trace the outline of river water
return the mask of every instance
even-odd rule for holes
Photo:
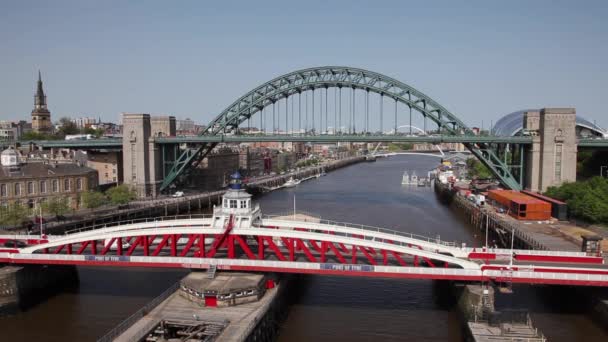
[[[279,341],[458,341],[463,339],[457,313],[444,299],[435,283],[427,280],[377,279],[352,277],[308,276],[299,284],[287,320],[282,324]],[[371,163],[361,163],[331,172],[325,177],[302,183],[296,188],[276,191],[258,198],[264,213],[285,213],[293,210],[293,198],[296,197],[297,210],[308,212],[333,220],[373,225],[445,239],[479,244],[482,239],[451,210],[438,202],[431,188],[401,187],[401,177],[404,170],[414,171],[421,177],[438,162],[436,158],[421,156],[397,156]],[[80,284],[79,289],[55,296],[18,315],[0,318],[0,341],[93,341],[127,317],[184,275],[186,271],[135,269],[79,268]],[[530,308],[534,323],[552,341],[608,341],[608,332],[597,325],[586,315],[576,299],[563,301],[571,292],[553,287],[516,286],[514,294],[497,298],[498,308]]]

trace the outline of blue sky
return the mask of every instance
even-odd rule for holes
[[[54,116],[100,116],[105,120],[117,120],[122,112],[164,113],[205,123],[248,90],[279,75],[301,68],[324,65],[346,65],[376,71],[403,81],[426,93],[472,126],[498,119],[502,115],[519,109],[558,106],[577,107],[577,112],[605,127],[608,123],[604,101],[608,93],[608,1],[315,1],[25,1],[0,2],[0,119],[27,119],[31,110],[37,70],[42,69],[49,106]]]

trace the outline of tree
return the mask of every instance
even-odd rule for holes
[[[120,205],[128,203],[133,200],[137,198],[135,191],[123,184],[112,188],[107,191],[107,194],[109,198],[111,203]]]
[[[20,204],[16,203],[12,203],[7,206],[0,206],[0,225],[7,226],[15,226],[20,224],[29,217],[29,210],[24,206]]]
[[[72,122],[70,118],[66,117],[62,117],[59,121],[60,125],[58,132],[59,135],[64,137],[67,135],[71,135],[80,133],[80,131],[74,122]]]
[[[102,129],[94,129],[90,127],[87,127],[82,130],[83,135],[84,134],[89,134],[93,135],[97,138],[99,138],[104,134],[104,130]]]
[[[549,187],[545,194],[550,197],[567,202],[570,215],[591,223],[599,223],[608,224],[608,179],[597,176],[587,180],[568,183],[565,183],[558,187]]]
[[[475,158],[470,158],[466,160],[467,167],[467,171],[470,178],[484,179],[493,178],[492,172],[483,164]]]
[[[103,193],[95,191],[91,191],[83,193],[82,192],[81,198],[83,206],[90,209],[97,208],[101,206],[106,203],[107,199],[107,198]]]
[[[68,201],[67,197],[56,196],[46,200],[42,205],[43,212],[47,212],[55,216],[61,216],[65,214],[71,210]]]
[[[59,138],[56,135],[48,134],[32,131],[27,132],[23,133],[20,139],[25,141],[30,140],[55,140]]]

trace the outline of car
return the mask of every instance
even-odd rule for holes
[[[22,248],[26,247],[26,243],[22,241],[18,240],[9,240],[4,243],[5,248],[6,247],[18,248]]]
[[[171,196],[175,198],[182,197],[184,196],[184,192],[182,191],[178,191],[176,192]]]

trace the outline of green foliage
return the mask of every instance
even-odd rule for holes
[[[410,150],[413,148],[413,144],[409,143],[389,143],[388,148],[389,151],[392,152],[399,151]]]
[[[84,134],[89,134],[93,135],[97,138],[99,138],[103,135],[104,131],[103,129],[94,129],[90,127],[87,127],[82,130],[83,135]]]
[[[549,187],[544,195],[567,202],[570,214],[575,217],[591,223],[599,223],[608,224],[608,179],[597,176],[588,180],[570,183],[565,183],[558,187]]]
[[[110,189],[106,192],[112,204],[118,204],[116,205],[126,204],[133,200],[137,197],[135,192],[127,186],[123,184],[124,185],[119,185]]]
[[[596,176],[600,175],[601,170],[602,166],[608,166],[608,151],[604,150],[589,151],[583,150],[577,152],[577,179],[582,180],[588,179]]]
[[[483,164],[475,158],[470,158],[466,160],[466,161],[469,178],[484,179],[493,178],[492,172]]]
[[[7,226],[16,226],[20,224],[27,219],[30,213],[29,209],[22,205],[14,203],[12,203],[5,207],[0,205],[0,225]]]
[[[42,204],[42,208],[43,212],[49,213],[56,216],[63,215],[70,211],[71,209],[68,203],[68,197],[56,196],[55,197],[49,198]]]
[[[296,167],[305,167],[317,165],[319,164],[319,160],[315,159],[304,159],[306,160],[301,160],[296,163]]]
[[[80,131],[74,122],[72,122],[70,118],[66,117],[63,117],[59,119],[60,127],[58,130],[57,135],[63,137],[67,135],[79,134],[81,132]]]
[[[22,140],[55,140],[59,139],[59,137],[55,135],[51,134],[40,133],[38,132],[30,131],[22,134],[21,139]]]
[[[97,208],[103,205],[107,202],[107,198],[103,193],[94,191],[90,191],[81,194],[81,199],[82,203],[85,208],[91,208],[89,209]]]

